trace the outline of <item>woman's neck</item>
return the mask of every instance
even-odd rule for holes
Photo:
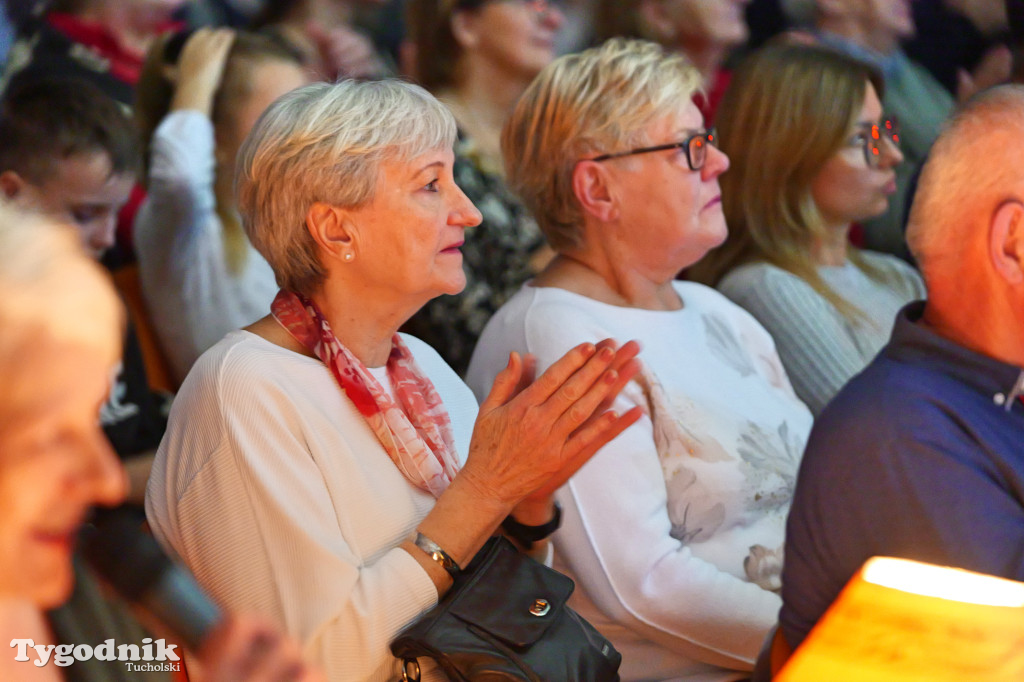
[[[850,224],[828,227],[825,237],[814,244],[812,248],[812,258],[817,266],[842,266],[846,264],[848,256]]]
[[[606,259],[594,248],[570,253],[559,253],[543,272],[533,280],[533,286],[561,288],[610,305],[658,311],[678,310],[684,305],[672,285],[672,278],[662,281],[656,281],[627,266],[619,259]]]
[[[385,365],[391,352],[393,335],[425,302],[414,304],[397,302],[369,289],[356,290],[360,287],[335,287],[325,286],[311,297],[327,320],[337,339],[367,367],[380,367]]]
[[[706,88],[710,88],[729,53],[730,47],[712,43],[707,43],[699,45],[677,45],[675,50],[686,55],[701,74]]]
[[[500,162],[500,136],[503,125],[515,103],[529,84],[528,80],[514,78],[480,59],[467,59],[458,84],[451,90],[440,93],[441,98],[448,103],[461,129],[487,157]]]

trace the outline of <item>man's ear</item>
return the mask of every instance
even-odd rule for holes
[[[573,191],[584,212],[592,215],[603,222],[607,222],[616,218],[620,212],[610,184],[611,179],[605,169],[597,162],[584,160],[577,163],[573,170],[572,179]]]
[[[7,170],[0,173],[0,191],[5,199],[10,200],[14,200],[25,188],[26,182],[19,174],[11,170]]]
[[[989,255],[996,272],[1007,282],[1018,285],[1024,283],[1024,204],[1018,199],[1004,201],[993,213],[989,228]]]
[[[327,260],[337,260],[343,263],[351,262],[355,257],[356,242],[349,216],[345,209],[325,202],[315,202],[308,210],[306,216],[306,225],[309,232]]]

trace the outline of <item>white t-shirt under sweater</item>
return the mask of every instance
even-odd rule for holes
[[[141,286],[155,331],[177,381],[182,381],[199,355],[222,338],[228,332],[248,325],[265,315],[278,289],[270,264],[247,242],[243,269],[237,274],[231,271],[226,260],[222,223],[216,212],[214,192],[214,131],[209,118],[194,109],[171,112],[156,129],[152,142],[148,195],[136,219],[134,238],[139,265]]]
[[[885,282],[874,280],[850,261],[841,266],[819,268],[818,272],[827,285],[862,312],[867,319],[850,320],[802,279],[783,269],[764,263],[750,263],[735,269],[726,275],[718,285],[720,291],[752,314],[771,334],[797,394],[815,414],[819,413],[847,381],[866,367],[889,340],[897,312],[909,302],[925,298],[926,292],[921,276],[904,261],[886,254],[864,251],[862,255],[867,263],[885,275]]]
[[[798,465],[813,418],[794,394],[767,332],[748,314],[714,290],[695,283],[677,282],[673,284],[685,305],[678,311],[653,311],[609,305],[557,288],[524,287],[489,321],[474,354],[466,380],[479,396],[486,393],[512,350],[534,353],[540,372],[575,345],[611,337],[621,342],[636,338],[642,345],[643,377],[627,386],[614,406],[622,412],[639,403],[648,414],[605,447],[556,494],[563,508],[563,526],[555,535],[555,565],[577,581],[572,605],[614,643],[623,656],[621,680],[736,680],[749,671],[781,605],[778,593],[785,525]]]
[[[263,613],[302,643],[305,655],[325,669],[331,682],[392,682],[400,677],[399,666],[387,647],[397,632],[437,602],[437,591],[425,570],[398,544],[414,536],[416,526],[434,505],[434,497],[408,483],[323,362],[284,349],[246,331],[232,332],[201,357],[179,392],[147,488],[146,512],[154,533],[164,547],[181,558],[210,593],[231,611]],[[471,391],[431,348],[416,338],[402,336],[420,368],[433,383],[450,415],[460,464],[464,461],[478,408]]]

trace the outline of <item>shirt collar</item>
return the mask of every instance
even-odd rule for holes
[[[922,322],[925,301],[918,301],[907,305],[898,314],[890,342],[882,352],[890,359],[918,364],[941,366],[942,371],[978,391],[991,397],[994,406],[1000,406],[1009,411],[1024,394],[1024,371],[1020,368],[965,348],[942,336]]]

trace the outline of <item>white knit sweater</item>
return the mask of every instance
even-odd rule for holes
[[[218,601],[231,610],[264,613],[301,642],[308,658],[324,667],[331,682],[383,682],[397,679],[401,674],[387,647],[398,630],[436,603],[437,591],[424,569],[405,551],[398,548],[433,506],[435,498],[411,485],[390,459],[365,421],[339,388],[332,374],[320,361],[287,350],[241,330],[228,335],[200,358],[179,392],[148,484],[146,509],[151,528],[164,547],[180,557]],[[416,338],[403,337],[420,368],[433,382],[450,415],[461,463],[467,451],[478,407],[471,392],[434,351]]]

